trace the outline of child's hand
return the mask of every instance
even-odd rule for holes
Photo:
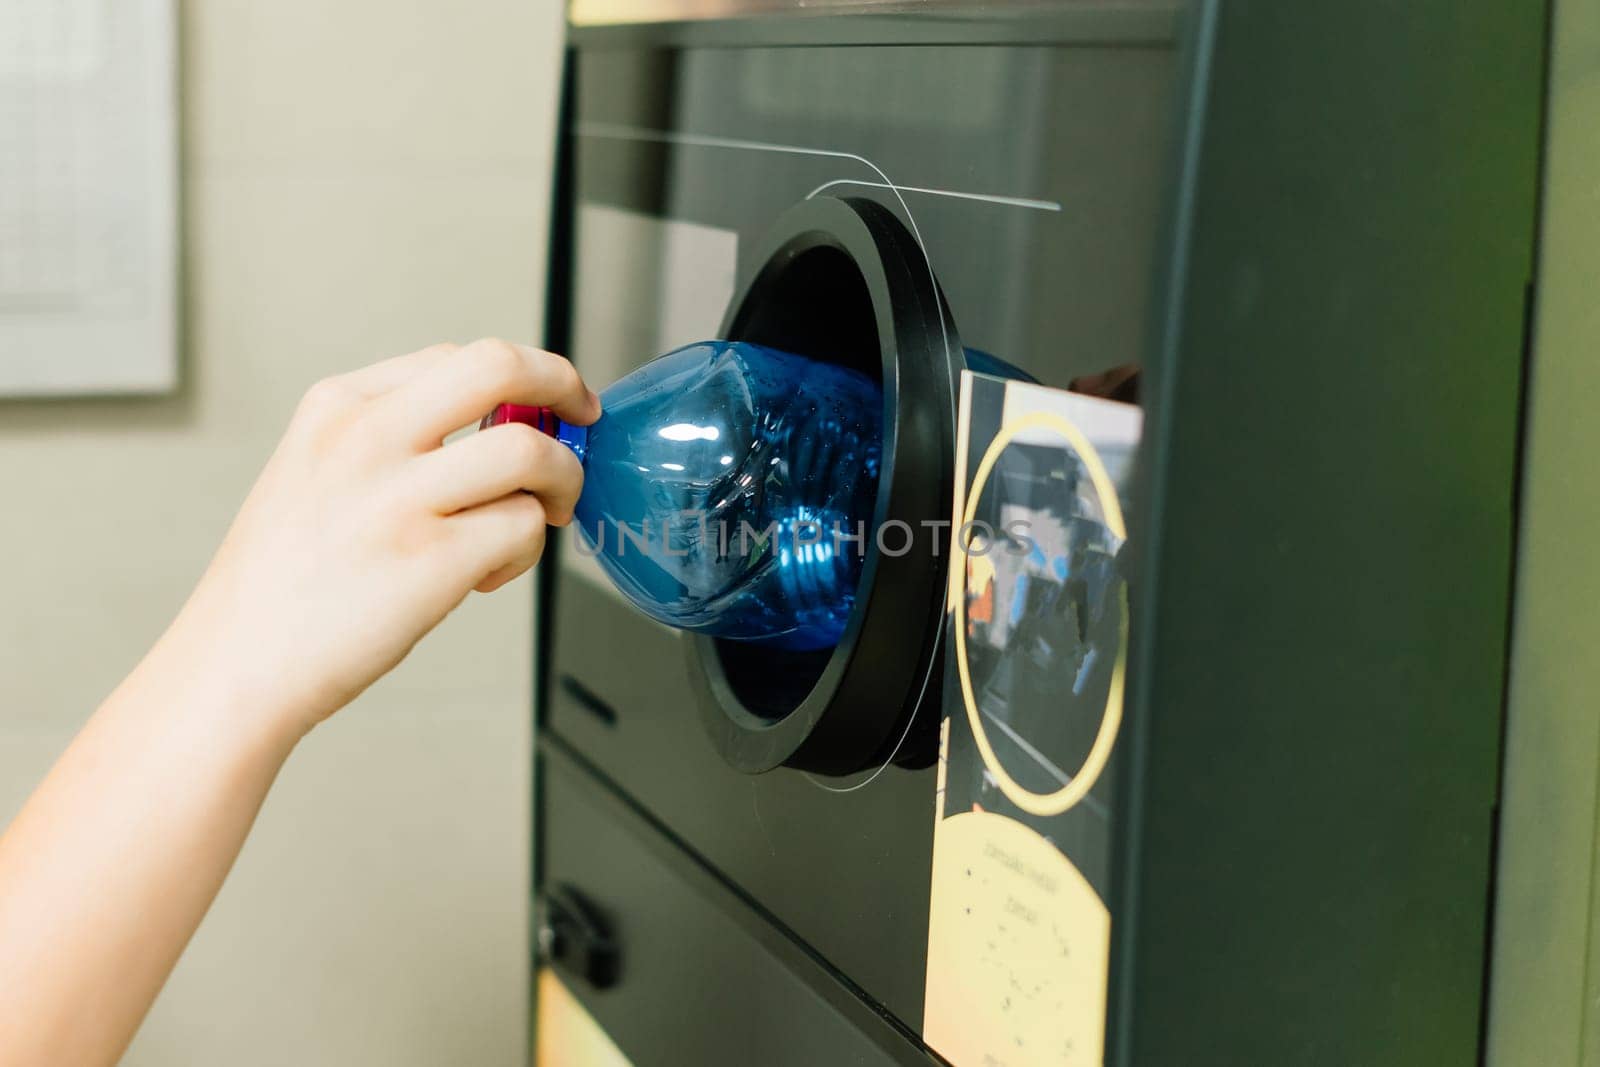
[[[531,348],[487,339],[462,347],[442,345],[320,382],[309,390],[210,567],[164,643],[180,642],[235,692],[258,693],[278,726],[307,731],[388,671],[471,590],[492,591],[533,566],[544,548],[546,525],[568,523],[584,478],[581,465],[566,447],[526,425],[511,422],[443,444],[441,439],[503,402],[551,406],[565,420],[588,425],[600,415],[600,402],[565,359]]]
[[[312,388],[190,600],[162,640],[96,712],[0,838],[0,1063],[111,1064],[118,1060],[226,875],[279,768],[301,736],[393,666],[472,589],[493,590],[534,564],[544,546],[546,522],[568,522],[581,487],[582,467],[565,447],[525,425],[511,422],[443,445],[442,438],[503,402],[552,406],[562,418],[586,425],[600,416],[600,403],[567,362],[548,353],[495,340],[462,347],[440,346],[325,381]]]

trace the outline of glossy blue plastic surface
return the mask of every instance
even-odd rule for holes
[[[854,605],[874,512],[880,464],[883,399],[878,383],[853,370],[743,342],[710,341],[691,345],[660,357],[602,391],[603,417],[588,429],[561,424],[556,435],[585,462],[586,482],[575,512],[587,553],[595,555],[616,586],[645,613],[673,627],[791,650],[821,649],[837,645]]]

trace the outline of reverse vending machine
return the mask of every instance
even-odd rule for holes
[[[539,599],[535,1052],[539,1064],[1445,1064],[1477,1062],[1484,1048],[1528,314],[1533,297],[1547,14],[1542,5],[1479,0],[1307,8],[1230,0],[998,3],[741,0],[571,0],[547,341],[602,386],[660,352],[707,337],[747,341],[855,368],[882,385],[885,433],[873,520],[846,537],[740,551],[858,551],[862,577],[839,644],[800,652],[677,632],[633,611],[570,532],[554,543]]]

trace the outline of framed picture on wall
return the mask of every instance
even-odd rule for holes
[[[164,393],[177,385],[178,153],[176,12],[171,0],[9,0],[0,6],[0,396]]]

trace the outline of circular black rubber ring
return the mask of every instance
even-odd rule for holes
[[[804,201],[781,216],[756,256],[761,266],[732,303],[721,335],[827,360],[851,350],[865,361],[875,345],[883,387],[884,441],[875,512],[866,532],[864,567],[853,611],[837,647],[818,653],[784,653],[693,634],[688,642],[690,673],[705,726],[715,747],[734,768],[753,774],[785,766],[842,776],[875,764],[904,729],[938,653],[949,548],[939,542],[937,522],[950,520],[956,377],[963,364],[961,342],[923,251],[893,212],[872,200],[820,197]],[[875,532],[898,522],[914,531],[909,551],[899,553],[906,538],[897,528],[881,550]],[[768,684],[782,697],[756,700],[756,688]]]

